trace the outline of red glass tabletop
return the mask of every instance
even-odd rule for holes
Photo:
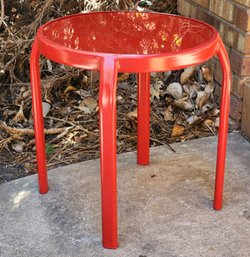
[[[157,54],[182,51],[201,46],[214,38],[214,29],[211,27],[201,22],[183,17],[156,13],[126,12],[98,12],[96,13],[89,13],[69,16],[47,23],[42,29],[42,34],[45,39],[61,46],[77,50],[93,52],[116,54],[140,54],[144,55],[153,54]]]
[[[178,69],[204,62],[216,54],[219,46],[219,34],[215,28],[203,22],[193,19],[175,15],[147,12],[94,12],[67,16],[51,21],[40,27],[37,33],[36,40],[38,44],[39,53],[56,62],[79,68],[96,70],[100,69],[101,61],[104,58],[114,58],[118,61],[119,71],[124,72],[143,72],[160,71]]]

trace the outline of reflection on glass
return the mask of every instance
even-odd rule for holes
[[[129,13],[114,13],[91,13],[68,17],[51,23],[43,29],[43,35],[48,39],[58,44],[74,49],[105,53],[124,54],[154,54],[170,52],[175,52],[191,48],[206,42],[210,39],[213,33],[210,28],[196,21],[189,20],[183,17],[164,15],[153,13],[141,13],[137,12]]]

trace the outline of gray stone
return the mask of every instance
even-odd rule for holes
[[[181,99],[183,94],[183,90],[181,84],[176,82],[169,84],[169,86],[167,88],[166,92],[170,94],[175,100]]]

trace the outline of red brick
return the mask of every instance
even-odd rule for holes
[[[248,7],[250,7],[250,0],[233,0],[238,3],[239,3]]]
[[[197,13],[198,7],[193,4],[190,3],[186,0],[178,0],[177,9],[178,13],[187,17],[195,18],[197,17]]]
[[[216,28],[219,31],[222,38],[224,42],[225,42],[242,53],[246,54],[250,54],[250,32],[247,33],[242,31],[234,25],[227,22],[215,14],[204,9],[204,8],[200,7],[198,10],[196,19],[197,18],[210,24]]]
[[[244,55],[241,53],[233,49],[230,55],[231,69],[239,75],[242,76],[250,76],[250,55]]]
[[[232,79],[231,92],[233,95],[239,98],[243,98],[244,88],[246,80],[246,77],[239,77],[235,74],[234,74]]]
[[[223,78],[222,74],[222,70],[219,60],[216,60],[215,64],[215,68],[214,77],[215,81],[219,83],[221,86],[222,80],[222,76]]]
[[[209,8],[209,0],[191,0],[194,2],[205,8]]]
[[[230,22],[233,22],[234,19],[235,5],[231,2],[223,0],[210,0],[210,4],[209,9],[216,14],[226,20]]]
[[[242,117],[241,130],[243,134],[245,134],[250,140],[250,80],[246,86],[245,84],[244,93],[243,104],[242,113]]]
[[[235,96],[239,98],[243,98],[243,89],[245,85],[245,82],[248,77],[240,77],[233,73],[232,78],[231,93]],[[214,79],[217,83],[221,85],[222,81],[222,71],[220,63],[217,59],[215,62],[215,64]]]
[[[241,6],[236,6],[235,13],[235,22],[234,22],[237,27],[245,31],[250,31],[250,8],[240,7]]]
[[[238,41],[237,44],[236,49],[242,53],[246,54],[250,54],[250,33],[241,34],[241,32],[238,37]]]
[[[199,8],[197,15],[197,19],[201,20],[213,26],[218,30],[219,30],[220,25],[220,21],[216,18],[213,16],[215,15],[211,15],[211,12],[205,12],[203,8]]]
[[[238,121],[241,120],[242,114],[242,100],[232,95],[231,94],[230,101],[230,117],[233,119]]]
[[[232,27],[225,23],[221,22],[220,25],[219,31],[221,36],[223,40],[231,46],[235,48],[237,47],[239,36],[239,32],[234,29],[234,27]]]
[[[242,99],[231,95],[230,98],[230,116],[232,119],[237,121],[237,122],[241,120],[242,112]],[[221,94],[221,86],[217,84],[216,83],[215,91],[214,95],[215,95],[220,98]]]

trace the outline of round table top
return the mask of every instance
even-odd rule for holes
[[[88,13],[70,16],[53,21],[44,26],[42,32],[43,36],[48,40],[60,45],[73,49],[94,52],[117,54],[157,54],[169,52],[176,52],[197,47],[207,42],[213,38],[214,32],[210,27],[201,22],[183,17],[163,14],[146,12],[142,13],[138,12],[100,12],[96,13]]]
[[[39,28],[37,35],[37,39],[40,53],[44,55],[48,58],[57,62],[76,67],[91,69],[100,69],[100,59],[112,57],[119,59],[119,67],[120,71],[132,72],[153,71],[160,71],[168,69],[176,69],[200,63],[209,59],[217,52],[218,46],[218,33],[215,28],[203,22],[193,19],[174,15],[150,12],[92,12],[67,16],[51,21]]]

